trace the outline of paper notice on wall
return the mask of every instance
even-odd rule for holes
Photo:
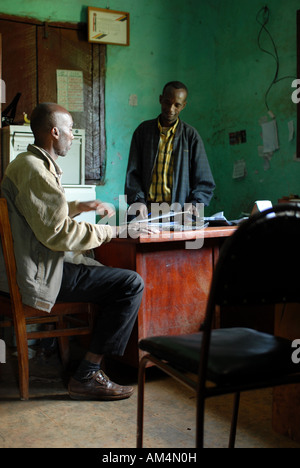
[[[84,111],[83,83],[83,72],[75,70],[56,70],[57,80],[57,103],[62,106],[66,108],[69,112],[80,112]]]
[[[271,153],[278,149],[279,149],[278,141],[277,126],[276,119],[272,119],[271,121],[261,123],[262,130],[263,148],[263,152],[266,153]]]
[[[246,176],[246,164],[244,159],[242,159],[234,162],[233,173],[233,179],[237,179],[242,178]]]
[[[273,155],[273,153],[272,152],[266,153],[268,152],[264,152],[264,147],[262,146],[258,146],[258,154],[262,159],[263,157],[264,163],[264,169],[265,171],[269,169],[270,169],[270,162]]]

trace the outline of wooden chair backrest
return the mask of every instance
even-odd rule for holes
[[[5,198],[0,198],[0,234],[2,247],[6,270],[9,287],[10,296],[12,301],[15,306],[19,303],[22,306],[21,296],[20,293],[16,278],[16,274],[17,272],[14,251],[13,240],[8,211],[7,202]]]

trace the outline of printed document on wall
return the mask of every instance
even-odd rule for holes
[[[275,151],[279,149],[278,140],[277,126],[276,119],[272,119],[271,121],[261,123],[262,128],[263,150],[264,153],[270,153]]]
[[[71,112],[84,112],[84,104],[83,81],[83,72],[79,70],[56,70],[57,82],[57,100],[58,104],[64,107]]]

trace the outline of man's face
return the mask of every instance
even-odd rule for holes
[[[187,94],[185,89],[176,89],[170,86],[165,89],[164,93],[160,96],[161,112],[161,122],[162,126],[170,127],[175,123],[180,113],[186,105],[186,100]]]
[[[62,156],[62,157],[66,156],[71,147],[74,136],[72,132],[73,124],[73,119],[69,113],[58,113],[56,123],[57,121],[58,136],[55,147],[55,151],[57,156]]]

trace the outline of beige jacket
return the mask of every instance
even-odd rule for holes
[[[50,312],[56,300],[60,288],[63,270],[64,252],[70,251],[78,252],[92,249],[111,240],[112,230],[110,226],[96,225],[85,222],[77,222],[74,218],[78,213],[78,201],[67,203],[60,180],[61,176],[61,170],[47,152],[33,145],[29,145],[27,152],[19,154],[8,166],[1,185],[2,194],[7,200],[12,229],[17,267],[17,280],[24,303]],[[0,259],[0,290],[8,291],[4,265],[4,261],[1,248]]]

